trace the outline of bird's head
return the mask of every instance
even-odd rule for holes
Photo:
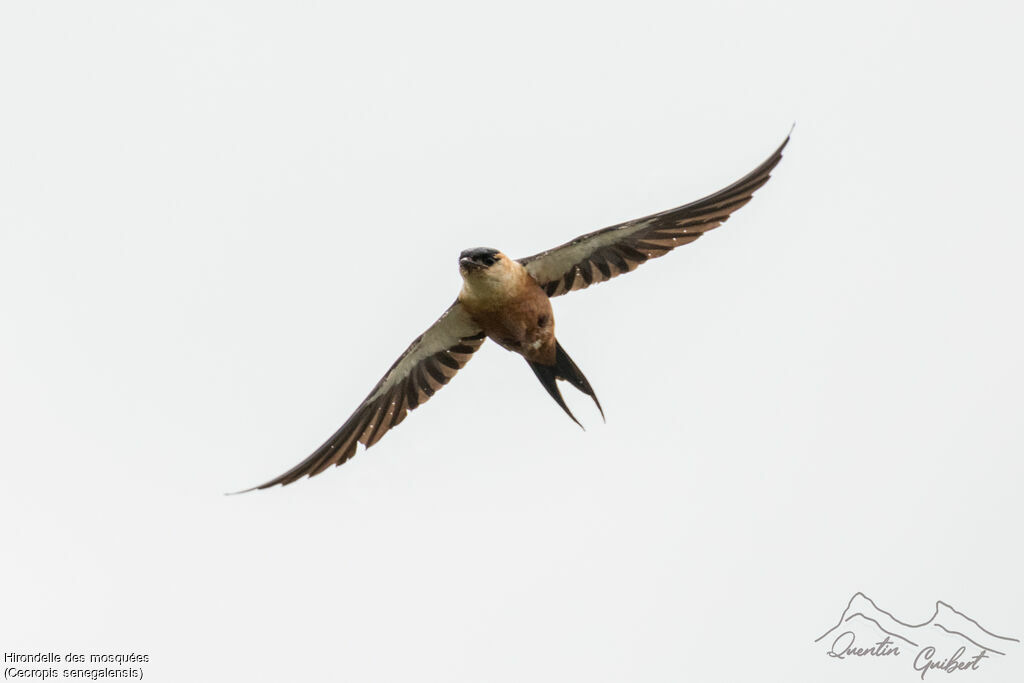
[[[498,264],[505,265],[501,262],[508,259],[501,253],[497,249],[481,247],[465,250],[460,254],[459,263],[460,273],[464,279],[476,275],[493,268]]]
[[[460,254],[459,268],[463,281],[463,286],[460,293],[460,299],[467,301],[474,301],[482,305],[488,305],[505,300],[520,287],[528,276],[522,265],[495,249],[489,248],[476,248],[464,251]]]

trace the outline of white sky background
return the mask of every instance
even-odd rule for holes
[[[123,3],[5,3],[0,12],[0,520],[1,650],[149,652],[146,680],[528,681],[753,681],[918,680],[912,670],[830,660],[812,640],[833,624],[858,589],[907,621],[926,621],[936,600],[945,600],[998,633],[1024,638],[1021,537],[1024,238],[1020,9],[1015,3],[797,3],[533,4]],[[772,180],[720,230],[627,276],[554,301],[559,338],[593,384],[609,418],[604,425],[587,397],[562,386],[586,433],[561,414],[521,359],[488,343],[456,379],[367,453],[314,479],[270,491],[224,497],[290,469],[336,429],[398,355],[457,295],[459,250],[486,245],[523,257],[595,229],[700,198],[747,173],[777,146],[795,120],[794,137]],[[972,681],[1022,680],[1024,651],[972,673]]]

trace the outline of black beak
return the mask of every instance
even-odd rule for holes
[[[486,269],[493,265],[498,259],[498,254],[497,250],[489,248],[475,248],[462,251],[459,258],[460,268],[468,271]]]

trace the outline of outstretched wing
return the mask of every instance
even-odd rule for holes
[[[454,376],[468,361],[485,340],[485,336],[460,303],[456,302],[425,332],[412,342],[346,422],[328,440],[306,459],[282,475],[251,490],[292,483],[304,476],[315,476],[332,465],[340,465],[353,456],[360,442],[368,448],[377,442],[387,431],[401,422],[408,412],[423,403]]]
[[[781,159],[782,152],[789,140],[789,136],[769,158],[749,174],[726,188],[695,202],[645,217],[605,228],[579,237],[561,246],[519,260],[549,296],[556,296],[608,280],[622,273],[629,272],[648,260],[664,255],[676,247],[696,240],[705,232],[717,227],[730,217],[732,212],[746,204],[757,189],[767,182],[771,172]]]

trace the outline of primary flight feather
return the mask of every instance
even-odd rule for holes
[[[600,404],[587,379],[556,340],[550,297],[581,289],[631,271],[643,263],[690,242],[724,222],[768,180],[789,141],[789,136],[762,164],[735,183],[698,201],[586,234],[560,246],[516,261],[491,248],[468,249],[460,254],[459,269],[464,282],[457,299],[431,327],[412,342],[343,425],[313,454],[285,473],[255,488],[262,489],[315,475],[354,456],[359,443],[369,448],[452,378],[488,338],[523,356],[552,398],[578,424],[561,395],[556,380],[563,379],[592,398],[600,411]]]

